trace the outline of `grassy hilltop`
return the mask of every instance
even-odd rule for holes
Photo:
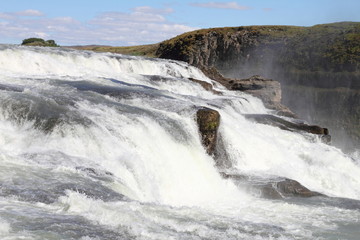
[[[317,25],[310,27],[282,26],[258,26],[217,28],[205,29],[188,32],[157,44],[126,47],[92,46],[79,47],[79,49],[120,53],[133,55],[165,58],[181,60],[197,66],[214,66],[226,73],[233,67],[244,64],[252,68],[262,68],[269,65],[269,60],[274,65],[284,68],[290,71],[331,72],[360,72],[360,23],[352,22],[341,22],[339,23]]]
[[[258,26],[223,28],[205,29],[186,33],[161,43],[156,53],[158,57],[182,60],[198,66],[213,66],[226,75],[246,75],[258,73],[266,75],[274,71],[294,72],[298,71],[315,72],[360,72],[360,23],[346,22],[318,25],[311,27],[279,26]],[[232,72],[238,67],[248,68],[242,71]]]
[[[123,54],[128,55],[138,56],[153,57],[157,57],[156,54],[155,54],[159,46],[159,44],[151,44],[147,45],[132,46],[120,47],[109,46],[97,45],[77,46],[71,46],[70,48],[76,49],[79,50],[88,50],[98,52],[107,52]]]

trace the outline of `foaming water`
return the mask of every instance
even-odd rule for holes
[[[359,165],[351,158],[342,153],[341,151],[323,143],[320,139],[313,136],[296,134],[289,132],[283,131],[278,128],[249,122],[243,119],[223,117],[222,132],[224,138],[226,150],[230,153],[231,160],[235,163],[235,170],[248,174],[281,176],[296,180],[309,188],[331,196],[346,197],[356,199],[360,199],[360,181],[359,177],[360,171]],[[222,116],[226,115],[225,111]]]
[[[319,138],[309,134],[285,131],[274,127],[249,122],[242,114],[272,114],[260,100],[246,94],[227,91],[207,78],[197,69],[182,62],[48,48],[34,48],[2,45],[0,51],[0,235],[5,239],[234,239],[357,239],[359,226],[360,170],[357,155],[349,157],[337,149],[321,142]],[[315,201],[305,200],[271,200],[257,197],[231,180],[223,178],[220,172],[265,178],[276,176],[297,180],[308,188],[333,197],[338,200],[326,201],[321,196]],[[195,118],[196,112],[201,106],[218,110],[222,118],[219,132],[225,156],[208,156],[201,143]],[[218,95],[205,91],[199,84],[192,82],[189,77],[208,82],[223,94]],[[216,168],[214,161],[228,161],[231,167]]]

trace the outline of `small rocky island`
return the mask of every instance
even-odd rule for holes
[[[41,38],[27,38],[22,41],[21,45],[30,46],[50,47],[59,47],[54,40],[45,40]]]

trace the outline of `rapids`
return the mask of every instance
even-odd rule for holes
[[[286,131],[270,126],[251,122],[245,119],[244,114],[272,114],[259,99],[240,92],[231,92],[209,79],[199,70],[183,62],[54,48],[25,47],[10,45],[0,45],[0,238],[5,240],[24,239],[77,239],[86,240],[143,239],[358,239],[360,235],[360,165],[359,154],[348,156],[339,149],[325,144],[317,137],[310,134]],[[221,172],[251,176],[263,182],[275,177],[284,177],[296,180],[308,188],[331,197],[270,199],[260,197],[259,193],[221,176]],[[221,118],[220,133],[225,159],[215,159],[229,162],[231,167],[216,167],[214,157],[207,155],[199,136],[195,118],[196,110],[201,107],[208,107],[219,111]],[[195,78],[212,84],[222,95],[216,95],[203,89],[198,83],[192,82],[188,78]]]

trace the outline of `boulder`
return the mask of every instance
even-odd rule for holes
[[[259,75],[255,75],[247,79],[233,79],[228,81],[227,88],[231,90],[241,91],[246,92],[252,95],[261,99],[266,107],[277,111],[277,114],[286,116],[291,117],[296,117],[294,113],[293,113],[285,106],[281,104],[281,86],[279,82],[274,80],[265,78]]]
[[[276,188],[279,193],[286,197],[287,196],[292,196],[307,197],[320,196],[324,196],[324,195],[314,191],[312,191],[302,185],[298,182],[297,181],[285,178],[285,179],[281,181],[276,183]]]
[[[246,114],[245,117],[258,123],[266,124],[278,127],[284,130],[293,131],[302,131],[307,132],[312,134],[321,135],[322,142],[329,143],[331,142],[331,137],[327,128],[323,128],[319,126],[315,125],[310,125],[300,122],[292,122],[276,116],[268,114]]]
[[[199,132],[201,136],[202,143],[206,149],[206,151],[209,155],[213,155],[215,151],[217,139],[217,135],[218,129],[220,122],[220,113],[215,110],[207,108],[203,108],[199,109],[196,114],[196,118],[198,126]]]
[[[281,104],[281,86],[279,82],[271,79],[268,79],[258,75],[255,75],[247,79],[233,79],[224,77],[221,73],[218,72],[216,68],[212,67],[207,67],[201,66],[200,68],[205,75],[210,78],[218,82],[226,87],[227,89],[237,91],[242,91],[250,94],[261,99],[266,107],[270,109],[275,110],[278,115],[296,118],[296,115],[287,107]]]
[[[218,95],[221,95],[221,92],[217,91],[213,89],[213,85],[205,81],[200,80],[192,78],[187,78],[191,81],[196,83],[200,85],[206,90]]]
[[[310,190],[302,185],[298,182],[294,180],[286,178],[278,177],[270,177],[266,179],[262,177],[261,178],[254,176],[249,176],[237,174],[228,174],[222,172],[221,174],[224,178],[233,180],[236,185],[260,197],[272,199],[282,199],[288,197],[303,197],[326,196],[322,194],[311,190]]]

